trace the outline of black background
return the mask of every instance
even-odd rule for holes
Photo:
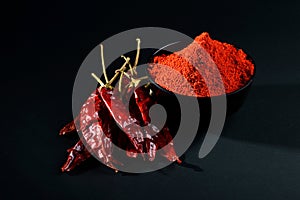
[[[1,53],[3,57],[1,69],[2,108],[1,127],[2,142],[0,155],[1,165],[1,196],[6,199],[26,197],[49,199],[60,198],[85,199],[160,199],[165,198],[184,199],[300,199],[300,138],[299,134],[300,66],[299,58],[300,52],[300,1],[257,1],[236,2],[228,1],[187,1],[153,1],[117,2],[113,1],[93,3],[83,1],[78,3],[72,2],[49,1],[13,3],[2,7],[2,38]],[[67,157],[66,150],[76,142],[74,138],[58,136],[58,131],[64,124],[72,119],[71,98],[73,83],[81,63],[90,51],[103,40],[122,31],[142,26],[155,26],[173,29],[194,37],[204,31],[209,32],[213,38],[240,46],[254,58],[257,68],[255,80],[244,106],[226,124],[221,138],[211,153],[203,159],[197,159],[197,153],[201,144],[194,144],[186,156],[186,162],[199,167],[202,171],[183,166],[173,165],[155,172],[135,175],[116,173],[99,163],[90,161],[71,174],[60,173],[59,169]]]

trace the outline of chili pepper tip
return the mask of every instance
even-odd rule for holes
[[[178,164],[181,164],[182,162],[179,158],[176,160]]]

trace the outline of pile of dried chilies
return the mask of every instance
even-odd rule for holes
[[[68,149],[69,154],[66,162],[61,168],[62,171],[70,171],[87,159],[91,157],[91,152],[97,156],[105,165],[113,169],[117,172],[117,166],[121,163],[114,158],[113,151],[114,144],[126,151],[127,156],[134,158],[140,155],[152,162],[155,158],[157,150],[163,148],[162,155],[170,161],[174,161],[181,162],[176,154],[173,145],[173,139],[166,124],[160,131],[156,126],[152,124],[149,115],[149,110],[152,105],[156,104],[156,96],[160,91],[151,84],[147,84],[142,86],[139,85],[140,81],[146,77],[137,77],[136,67],[138,63],[140,51],[140,39],[137,39],[137,51],[135,61],[132,66],[129,57],[122,56],[125,61],[122,67],[116,71],[114,76],[109,80],[105,72],[104,58],[103,53],[103,46],[100,44],[101,50],[102,65],[106,84],[104,83],[94,74],[91,75],[97,80],[100,85],[89,97],[83,105],[78,116],[75,119],[60,130],[60,135],[65,135],[75,131],[80,132],[88,145],[86,147],[80,139],[72,148]],[[124,102],[129,101],[133,92],[136,100],[130,103],[131,111],[128,115]],[[112,84],[119,79],[118,89],[114,89]],[[136,124],[143,125],[143,131],[137,128]],[[149,133],[157,132],[155,135]]]

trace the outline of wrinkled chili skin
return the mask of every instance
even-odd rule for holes
[[[129,114],[128,110],[127,110],[126,106],[118,94],[117,90],[112,90],[108,88],[104,87],[100,89],[100,92],[101,96],[107,107],[110,113],[115,121],[121,129],[127,136],[138,152],[142,152],[143,150],[142,145],[138,143],[144,142],[143,141],[143,133],[138,129],[136,124],[137,120]]]
[[[85,102],[81,108],[79,115],[71,122],[69,123],[61,129],[59,135],[64,135],[69,134],[76,131],[76,127],[78,128],[76,132],[81,132],[87,129],[88,126],[92,123],[98,121],[94,119],[92,120],[93,115],[92,110],[96,110],[97,113],[100,109],[99,99],[99,95],[97,95],[97,91],[96,89],[89,97]],[[61,170],[62,172],[66,171],[70,171],[73,170],[76,166],[80,164],[91,156],[90,152],[87,150],[81,140],[79,140],[72,148],[68,149],[68,153],[69,153],[67,160],[63,166],[62,165]],[[92,106],[95,105],[94,107]]]
[[[109,167],[116,169],[113,163],[119,163],[113,159],[112,153],[113,149],[112,141],[116,142],[116,145],[130,152],[134,151],[134,147],[130,144],[130,140],[124,134],[117,126],[114,121],[104,102],[102,101],[101,96],[98,89],[91,94],[87,100],[83,105],[78,116],[74,121],[66,125],[60,132],[65,134],[69,133],[75,130],[75,123],[79,124],[78,132],[79,130],[82,134],[83,139],[87,144],[88,149],[85,148],[83,143],[79,140],[76,145],[72,148],[68,150],[69,154],[66,162],[61,169],[64,171],[69,171],[87,159],[91,156],[89,152],[91,152],[101,159],[102,163],[104,163]]]
[[[143,86],[136,89],[135,88],[134,94],[136,105],[138,106],[139,110],[140,111],[144,126],[148,125],[151,121],[149,114],[149,110],[152,105],[156,104],[156,103],[153,97],[149,95],[150,91],[150,89],[148,90],[144,87],[146,86]]]
[[[89,126],[89,125],[98,120],[92,115],[94,114],[93,111],[100,111],[100,107],[101,107],[100,103],[99,94],[98,90],[95,90],[88,98],[81,107],[80,112],[76,118],[72,121],[66,125],[60,130],[59,135],[64,135],[69,134],[76,131],[79,132],[83,130]],[[83,114],[84,116],[84,117],[82,116]]]
[[[155,158],[157,150],[165,147],[164,153],[165,152],[164,156],[172,162],[178,158],[173,147],[172,137],[168,128],[166,124],[163,129],[159,130],[155,125],[150,123],[151,121],[149,114],[150,107],[157,103],[155,99],[157,95],[161,95],[159,90],[155,89],[156,90],[152,91],[153,96],[150,95],[151,87],[142,86],[137,88],[133,87],[125,88],[127,87],[122,88],[122,94],[117,89],[113,90],[103,87],[100,92],[101,96],[112,116],[118,125],[127,135],[131,141],[136,141],[135,146],[137,149],[137,153],[147,153],[149,161],[153,161]],[[134,112],[129,113],[124,102],[130,102],[132,92],[134,95],[135,102],[131,102],[129,105]],[[126,76],[122,80],[125,87],[130,81]],[[130,152],[134,153],[134,150]]]
[[[149,114],[150,107],[157,103],[156,99],[158,98],[155,96],[160,96],[162,92],[156,88],[155,90],[154,85],[149,84],[148,86],[143,86],[138,88],[134,91],[136,103],[139,109],[142,114],[142,117],[144,121],[145,126],[145,130],[150,129],[150,132],[154,132],[153,130],[158,128],[156,126],[150,123],[151,121]],[[155,155],[156,151],[162,148],[164,153],[162,155],[172,162],[177,160],[178,163],[181,163],[176,153],[174,148],[173,139],[168,127],[166,123],[163,128],[157,133],[155,135],[151,136],[151,141],[146,145],[148,154],[152,161],[153,159],[154,161],[153,155],[155,158]]]
[[[62,168],[61,167],[62,171],[69,171],[90,157],[90,152],[92,152],[102,159],[103,163],[114,169],[116,168],[111,163],[110,159],[112,151],[111,139],[110,137],[111,135],[107,125],[102,126],[109,123],[103,123],[103,119],[99,117],[109,112],[105,112],[106,108],[103,102],[100,98],[98,90],[94,91],[86,101],[81,108],[80,112],[72,124],[72,122],[68,124],[61,130],[68,130],[69,125],[75,126],[75,122],[79,124],[78,132],[79,130],[82,134],[83,138],[90,148],[88,151],[80,139],[75,146],[68,151],[69,153],[68,158],[66,162]],[[105,131],[107,134],[107,138],[104,134]],[[63,131],[59,132],[62,133]]]
[[[150,96],[150,88],[142,87],[136,88],[133,87],[124,89],[122,94],[105,87],[99,88],[94,92],[89,97],[82,107],[79,115],[70,123],[60,130],[60,135],[64,135],[73,132],[79,127],[77,131],[82,133],[83,138],[87,145],[87,149],[81,139],[73,147],[68,150],[68,159],[61,169],[63,171],[70,171],[87,159],[91,157],[90,151],[102,160],[101,161],[109,167],[116,170],[115,164],[121,164],[113,158],[113,143],[120,148],[125,149],[128,157],[137,157],[138,153],[142,153],[143,158],[145,153],[148,157],[149,161],[153,161],[156,155],[156,151],[161,148],[164,148],[163,156],[172,161],[179,160],[173,147],[172,137],[166,125],[159,133],[156,126],[150,123],[149,108],[156,103],[155,99],[156,95]],[[130,101],[132,92],[140,98],[135,98],[129,104],[131,112],[129,113],[125,106],[125,101]],[[129,83],[129,79],[124,79],[124,83]],[[158,90],[154,90],[157,94],[159,95]],[[112,110],[112,99],[114,99]],[[143,127],[138,126],[143,124]]]
[[[67,160],[61,169],[63,171],[70,171],[87,159],[91,157],[90,151],[91,152],[101,159],[103,163],[112,168],[116,169],[113,163],[121,164],[114,160],[112,154],[112,143],[123,149],[127,151],[127,155],[131,157],[136,157],[136,153],[139,152],[132,143],[132,141],[123,131],[119,129],[107,107],[102,99],[100,92],[104,90],[98,88],[92,93],[83,105],[78,116],[75,119],[60,130],[60,135],[68,134],[76,131],[76,126],[79,127],[77,131],[82,133],[83,138],[87,144],[88,150],[80,140],[73,147],[68,150],[69,155]],[[105,90],[109,93],[111,91]],[[139,146],[143,146],[140,143]]]
[[[149,126],[150,127],[154,125],[150,123],[151,121],[149,114],[149,111],[152,106],[158,103],[156,99],[157,99],[157,96],[161,95],[161,91],[157,89],[155,89],[154,85],[151,84],[147,87],[143,87],[145,86],[140,87],[135,90],[135,97],[136,103],[139,109],[142,114],[144,120],[145,119],[149,121],[145,121],[143,122]],[[156,138],[163,138],[164,136],[163,137],[164,132],[168,132],[165,134],[169,134],[169,130],[167,126],[167,124],[166,123],[162,129],[162,130],[155,135],[155,140],[161,145],[158,145],[158,149],[162,148],[164,145],[162,144],[167,144],[172,140],[172,136],[168,136],[165,138],[169,138],[167,140],[163,139],[163,142],[159,142],[159,139]],[[149,94],[152,93],[152,96]]]

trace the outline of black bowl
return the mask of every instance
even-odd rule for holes
[[[150,81],[155,88],[161,91],[162,96],[159,103],[163,104],[164,107],[166,107],[168,119],[167,122],[169,127],[174,131],[176,131],[178,127],[178,121],[180,124],[180,108],[178,108],[179,104],[177,100],[176,95],[187,99],[196,98],[198,102],[200,111],[200,119],[198,132],[206,132],[207,129],[210,123],[211,115],[212,101],[224,98],[224,96],[198,97],[186,96],[179,94],[175,94],[175,93],[164,88],[154,81],[149,72],[147,67],[146,72]],[[250,80],[241,88],[233,92],[225,94],[226,102],[227,105],[226,110],[226,120],[234,113],[238,111],[244,103],[253,82],[255,74],[255,64],[249,55],[248,58],[254,65],[254,73]],[[152,63],[154,56],[165,54],[166,55],[172,53],[163,49],[160,49],[153,54],[149,60],[149,63]]]

